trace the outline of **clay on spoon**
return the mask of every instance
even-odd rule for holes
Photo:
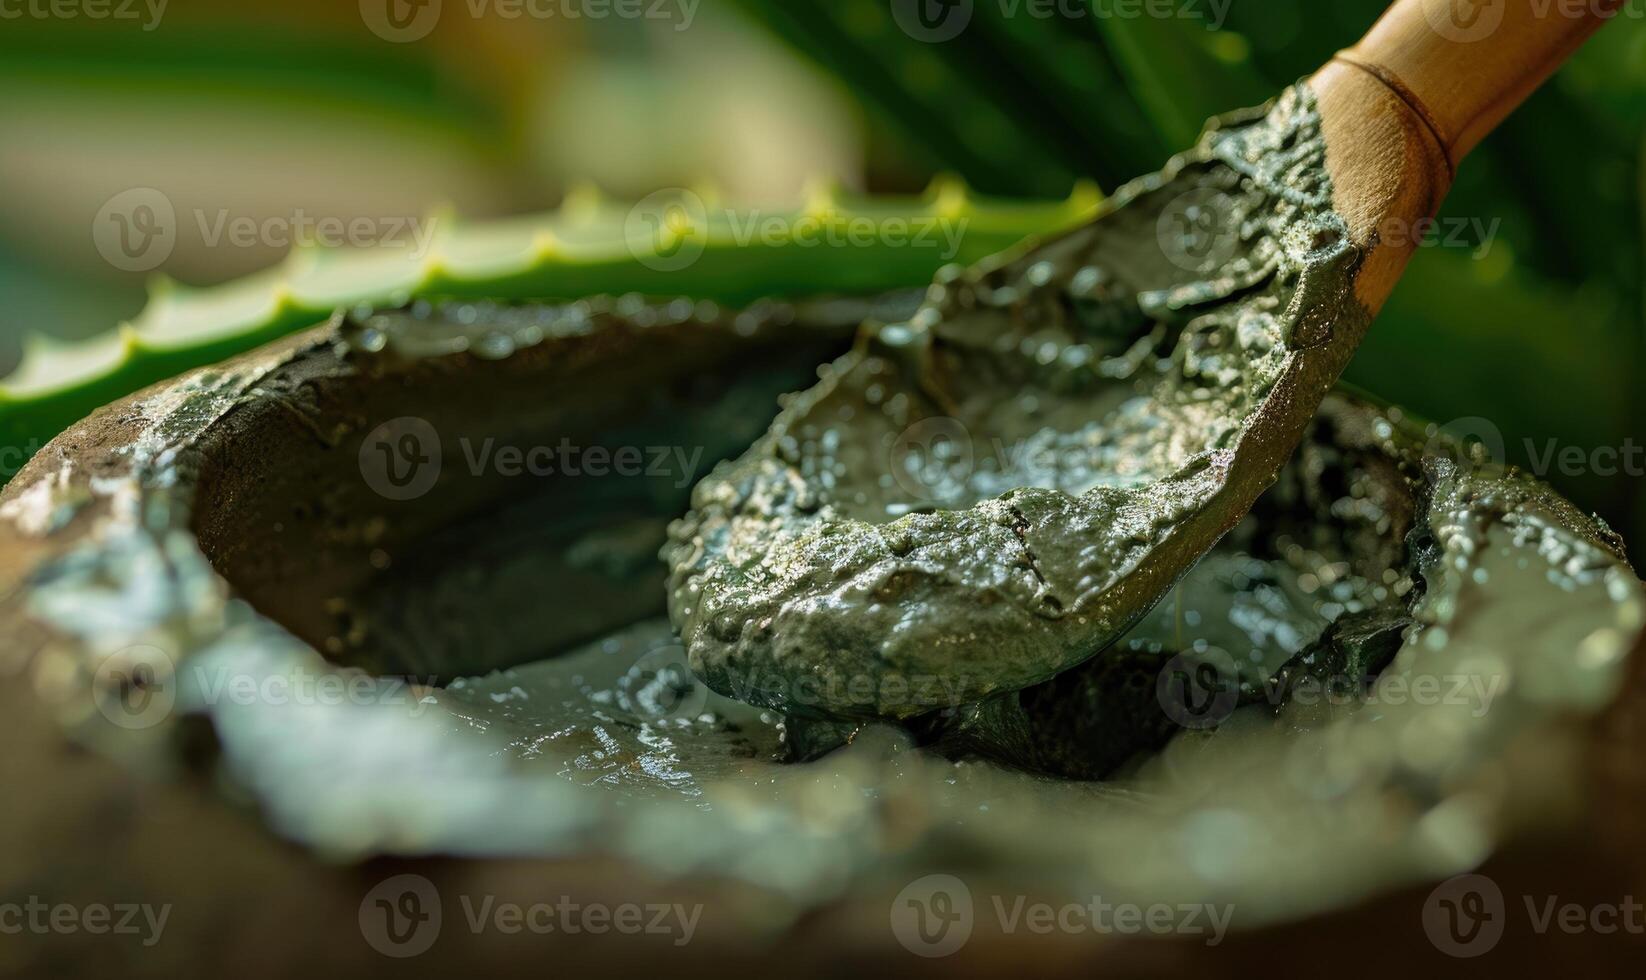
[[[1264,109],[1214,122],[1195,149],[1119,191],[1111,209],[1085,228],[939,280],[921,311],[907,323],[867,327],[853,352],[822,370],[820,384],[792,398],[761,442],[701,483],[663,553],[671,568],[670,608],[695,670],[715,691],[800,718],[906,718],[1037,684],[1103,651],[1143,615],[1248,511],[1285,462],[1415,249],[1413,237],[1381,234],[1434,214],[1460,158],[1605,20],[1603,13],[1551,18],[1512,4],[1488,45],[1431,23],[1422,0],[1401,0],[1359,45]]]

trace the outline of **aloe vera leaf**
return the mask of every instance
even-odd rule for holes
[[[195,289],[160,279],[144,312],[111,333],[72,345],[31,337],[18,370],[0,382],[0,446],[8,447],[4,476],[9,477],[40,445],[95,408],[143,386],[265,343],[323,319],[336,308],[366,303],[396,303],[422,296],[498,299],[574,299],[592,295],[638,293],[744,305],[762,297],[877,292],[925,284],[945,263],[970,263],[1034,235],[1060,230],[1091,216],[1102,202],[1095,190],[1085,185],[1063,201],[1007,202],[976,199],[959,183],[940,179],[924,197],[841,200],[822,188],[799,210],[768,213],[711,208],[693,192],[676,195],[690,226],[650,234],[634,210],[585,191],[549,214],[472,225],[434,216],[430,255],[388,246],[362,250],[305,249],[294,251],[282,266],[225,285]],[[701,253],[678,268],[674,249],[682,242]]]
[[[208,25],[165,22],[165,29],[139,32],[90,30],[72,22],[35,19],[19,29],[0,32],[0,78],[33,96],[47,91],[58,97],[138,98],[152,104],[173,99],[232,100],[241,111],[252,105],[280,103],[307,109],[351,105],[369,107],[372,113],[467,134],[481,146],[505,137],[508,115],[495,101],[411,46],[359,41],[272,29],[246,30],[242,24]]]

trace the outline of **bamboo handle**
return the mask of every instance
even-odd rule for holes
[[[1396,0],[1361,42],[1337,57],[1372,73],[1406,99],[1432,128],[1453,167],[1562,64],[1596,30],[1618,14],[1624,0]]]
[[[1417,247],[1416,223],[1434,215],[1451,186],[1459,162],[1598,28],[1617,14],[1623,0],[1396,0],[1360,43],[1338,55],[1310,80],[1319,102],[1335,208],[1347,220],[1353,240],[1367,251],[1355,290],[1366,310],[1379,311]]]

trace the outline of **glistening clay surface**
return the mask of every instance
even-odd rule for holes
[[[801,716],[833,718],[907,717],[1039,683],[1105,650],[1242,516],[1294,448],[1303,426],[1363,333],[1369,316],[1351,296],[1360,251],[1333,207],[1320,121],[1310,89],[1300,84],[1264,112],[1226,119],[1165,171],[1122,189],[1114,209],[1087,226],[1008,258],[939,279],[922,310],[905,323],[868,329],[853,352],[827,368],[819,384],[791,400],[761,442],[696,488],[692,512],[670,531],[671,610],[697,672],[718,692]]]

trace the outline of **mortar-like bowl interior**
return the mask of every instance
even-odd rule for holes
[[[112,515],[46,566],[30,614],[82,656],[147,656],[177,684],[161,733],[191,719],[209,722],[215,773],[277,834],[330,859],[380,856],[608,862],[630,881],[718,882],[759,900],[724,906],[756,934],[782,934],[809,912],[958,880],[975,895],[1082,896],[1170,911],[1159,931],[1202,939],[1206,910],[1228,911],[1227,928],[1252,931],[1472,868],[1518,831],[1558,819],[1582,776],[1571,764],[1591,718],[1611,701],[1644,616],[1638,580],[1580,514],[1518,476],[1435,452],[1399,412],[1333,395],[1300,454],[1258,509],[1139,629],[1155,631],[1121,652],[1169,661],[1214,635],[1227,655],[1311,642],[1298,625],[1312,615],[1322,633],[1351,609],[1332,587],[1384,563],[1372,585],[1414,596],[1392,660],[1369,687],[1300,693],[1215,714],[1177,714],[1163,692],[1175,676],[1091,673],[1025,695],[1022,703],[1066,753],[1103,734],[1079,705],[1109,706],[1123,680],[1127,704],[1152,703],[1168,721],[1163,748],[1133,754],[1105,780],[1047,776],[909,728],[863,725],[842,748],[800,763],[785,719],[715,695],[693,681],[663,614],[663,567],[655,554],[697,477],[759,436],[782,393],[807,385],[817,364],[846,348],[856,311],[772,310],[757,318],[646,307],[652,318],[589,309],[396,311],[360,316],[139,397],[78,436],[104,459],[92,497]],[[79,737],[104,746],[130,732],[109,710],[76,715]],[[119,611],[120,637],[83,615],[88,602]]]

